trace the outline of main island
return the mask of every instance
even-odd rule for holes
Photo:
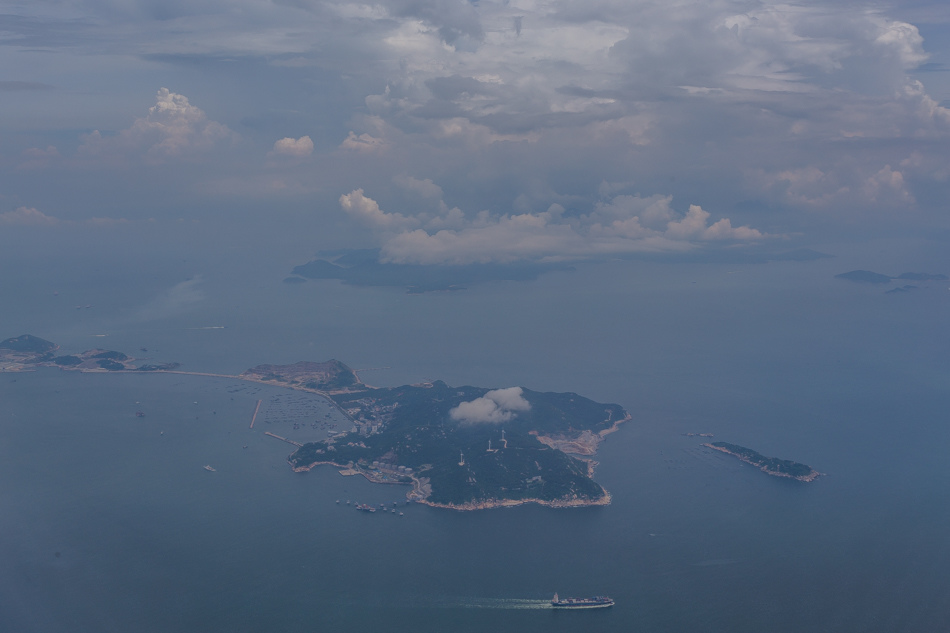
[[[469,386],[453,387],[439,381],[379,389],[363,383],[356,372],[340,361],[302,362],[289,365],[259,365],[235,376],[181,371],[177,364],[146,365],[120,352],[95,349],[75,355],[56,355],[59,346],[34,336],[25,335],[0,341],[0,371],[24,371],[40,366],[87,372],[153,372],[221,376],[320,394],[336,405],[349,421],[350,430],[334,433],[325,440],[302,444],[287,458],[294,471],[305,472],[321,464],[338,468],[343,475],[362,475],[374,483],[411,485],[407,499],[432,506],[460,510],[470,510],[535,503],[553,507],[597,506],[610,504],[610,494],[593,479],[598,443],[632,417],[619,405],[598,403],[574,393],[539,392],[519,387],[496,389]]]

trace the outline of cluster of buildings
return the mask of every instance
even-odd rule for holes
[[[375,400],[370,398],[363,398],[354,402],[360,406],[345,409],[345,412],[354,420],[355,424],[353,431],[358,431],[361,435],[366,436],[376,433],[382,430],[385,424],[392,416],[392,412],[396,409],[397,404],[383,405],[381,406],[375,405]]]
[[[400,465],[398,466],[392,463],[387,462],[373,461],[372,464],[373,468],[382,472],[386,472],[403,475],[412,475],[413,469],[410,467]]]

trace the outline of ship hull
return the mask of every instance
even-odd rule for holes
[[[552,601],[551,606],[558,609],[591,609],[612,607],[615,602],[611,599],[570,599],[566,600]]]

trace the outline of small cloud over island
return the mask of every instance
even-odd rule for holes
[[[510,421],[518,411],[526,411],[531,409],[530,403],[523,396],[523,391],[521,387],[510,387],[489,391],[483,396],[471,401],[465,402],[450,410],[449,414],[452,419],[463,424],[497,424]]]

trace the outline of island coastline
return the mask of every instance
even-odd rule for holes
[[[432,507],[468,511],[533,503],[554,508],[610,505],[611,495],[592,479],[598,462],[591,458],[604,438],[633,417],[618,405],[604,405],[571,393],[543,393],[511,388],[535,401],[545,413],[523,419],[516,413],[507,440],[503,429],[494,449],[490,440],[481,452],[469,446],[459,464],[468,475],[469,485],[485,476],[489,482],[500,472],[505,473],[513,466],[523,468],[527,461],[537,466],[534,477],[524,474],[473,487],[463,495],[447,494],[447,470],[459,470],[441,458],[426,464],[410,462],[413,468],[396,467],[392,448],[387,450],[369,438],[385,432],[393,417],[392,411],[408,403],[443,402],[445,395],[456,405],[494,393],[491,389],[471,387],[450,387],[439,381],[383,390],[363,383],[356,371],[335,360],[320,363],[303,361],[289,365],[259,365],[237,375],[181,370],[178,363],[135,366],[143,360],[110,350],[94,349],[73,355],[53,356],[60,346],[29,334],[0,342],[0,372],[31,371],[40,366],[84,373],[164,373],[234,379],[315,394],[325,399],[353,424],[352,431],[334,434],[321,442],[303,444],[270,433],[266,434],[299,447],[286,459],[294,472],[306,472],[319,465],[332,465],[344,476],[360,474],[373,483],[411,485],[407,499]],[[428,430],[450,419],[444,406],[437,415],[413,431]],[[361,459],[334,459],[331,455],[338,450],[342,453],[364,450]],[[308,457],[324,456],[305,463],[293,459],[306,447],[323,446],[309,451]],[[477,427],[455,422],[459,432],[472,434]],[[376,468],[375,455],[366,454],[373,449],[379,453],[380,468]],[[499,429],[490,424],[481,427],[492,434]],[[440,493],[431,498],[436,478]],[[595,418],[598,409],[604,417]]]
[[[726,446],[709,443],[704,443],[702,446],[733,456],[743,462],[754,466],[766,474],[777,477],[788,478],[798,481],[809,483],[814,481],[823,474],[806,465],[793,462],[787,462],[791,465],[808,469],[809,472],[803,475],[795,475],[770,468],[768,464],[763,464],[762,460],[769,459],[744,447],[735,447],[758,455],[761,459],[757,461],[742,453],[731,449]],[[725,444],[727,443],[721,442],[717,444]],[[780,460],[786,463],[787,460]]]

